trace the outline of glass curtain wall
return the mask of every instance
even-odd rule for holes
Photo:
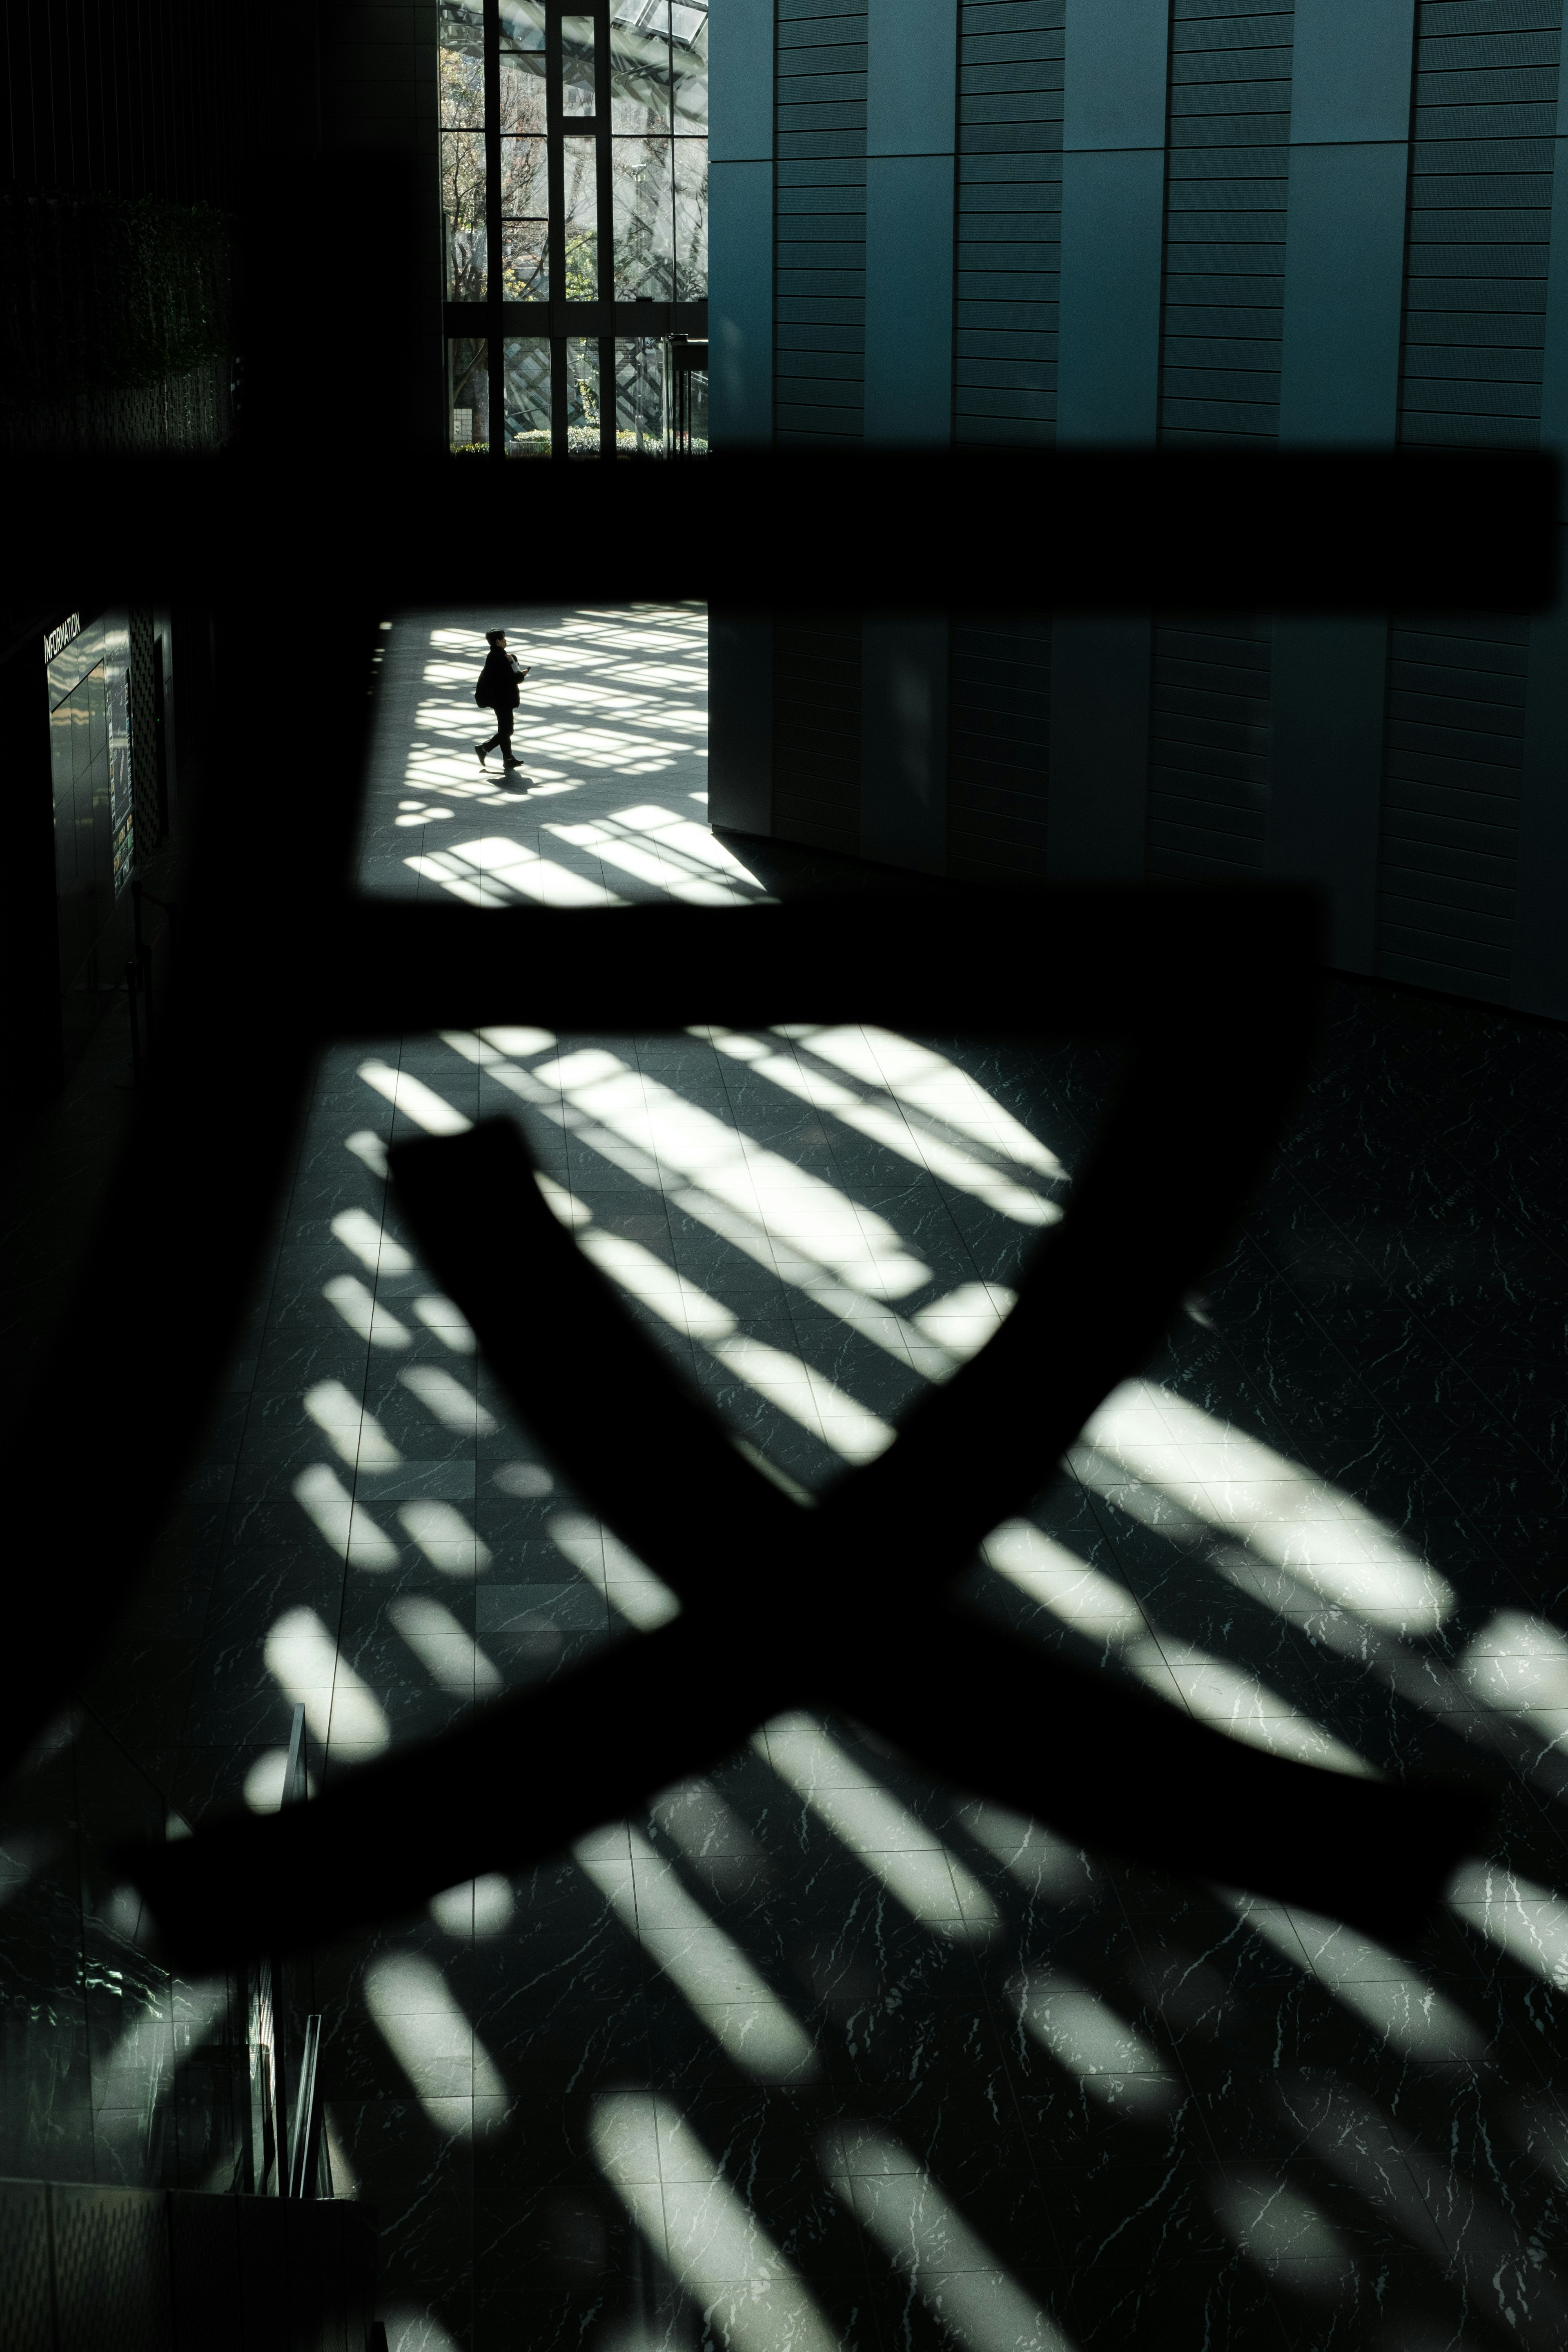
[[[584,459],[668,454],[674,446],[676,353],[687,372],[705,347],[707,325],[707,0],[602,0],[587,8],[553,0],[439,0],[439,78],[449,448],[464,457]]]

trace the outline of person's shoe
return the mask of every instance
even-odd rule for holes
[[[476,747],[477,754],[481,769],[486,769],[486,753],[484,750]]]
[[[508,761],[503,763],[503,772],[509,773],[520,773],[523,772],[522,763],[513,761]]]

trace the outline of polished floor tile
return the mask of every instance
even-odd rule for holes
[[[1044,1827],[932,1783],[856,1724],[806,1706],[537,1871],[450,1890],[419,1916],[313,1956],[334,2163],[380,2212],[384,2305],[396,2352],[570,2343],[574,2352],[827,2351],[1083,2352],[1091,2346],[1426,2352],[1437,2345],[1561,2342],[1568,2140],[1551,2063],[1568,1984],[1568,1630],[1557,1529],[1568,1269],[1552,1128],[1565,1077],[1557,1034],[1342,983],[1298,1120],[1235,1248],[1030,1509],[994,1535],[963,1591],[1000,1622],[1278,1752],[1483,1780],[1502,1791],[1492,1857],[1410,1949],[1386,1952],[1323,1921],[1080,1853]],[[678,1603],[545,1459],[421,1263],[384,1180],[385,1143],[486,1115],[519,1123],[554,1208],[733,1437],[799,1500],[878,1452],[907,1403],[984,1343],[1045,1220],[1066,1205],[1111,1074],[1104,1051],[900,1040],[858,1028],[623,1038],[559,1036],[515,1023],[481,1034],[334,1046],[326,1053],[243,1355],[187,1504],[188,1576],[138,1633],[137,1738],[160,1748],[190,1814],[267,1798],[299,1703],[318,1780],[666,1621]],[[704,830],[702,614],[688,608],[401,618],[388,633],[363,885],[426,903],[618,903],[700,890],[737,907],[771,896],[766,861]],[[500,620],[524,646],[526,793],[479,777],[468,680]],[[783,1624],[809,1591],[828,1658],[838,1619],[811,1579],[810,1511],[800,1515],[800,1585],[761,1596]],[[122,2149],[152,2095],[127,2058],[105,2149]],[[688,1487],[672,1461],[658,1496],[679,1531]],[[546,1369],[562,1336],[541,1324],[522,1335]]]

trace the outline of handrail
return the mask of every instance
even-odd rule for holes
[[[271,2074],[274,2100],[274,2139],[276,2150],[276,2194],[295,2198],[313,2197],[317,2190],[322,2122],[318,2084],[322,2013],[306,2016],[292,2127],[290,2131],[285,2111],[285,2084],[282,2059],[281,1963],[273,1958],[264,1962],[270,1998],[274,2042]],[[298,1703],[293,1710],[279,1804],[287,1805],[306,1801],[310,1793],[305,1745],[305,1708]]]
[[[304,1750],[305,1713],[302,1704],[297,1704],[293,1712],[280,1802],[285,1804],[303,1801],[308,1794],[308,1779],[305,1771]]]
[[[318,2069],[322,2014],[313,2013],[307,2017],[291,2146],[291,2162],[287,2193],[293,2198],[313,2197],[316,2193],[322,2117],[318,2094]]]
[[[284,2196],[293,2193],[285,2067],[285,2018],[282,1993],[283,1966],[277,1957],[268,1952],[256,1962],[251,2009],[251,2039],[254,2053],[252,2125],[253,2181],[257,2193]],[[299,1703],[293,1710],[279,1802],[282,1806],[300,1801],[308,1790],[305,1769],[305,1712]],[[260,2144],[258,2165],[255,2152],[258,2129]]]

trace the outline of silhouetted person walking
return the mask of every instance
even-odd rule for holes
[[[521,763],[513,758],[511,748],[514,713],[520,700],[521,683],[528,673],[508,651],[505,632],[490,631],[485,633],[490,648],[474,692],[477,705],[492,708],[496,719],[496,731],[488,742],[477,748],[479,763],[484,768],[488,752],[499,747],[503,755],[503,772],[521,772]]]

